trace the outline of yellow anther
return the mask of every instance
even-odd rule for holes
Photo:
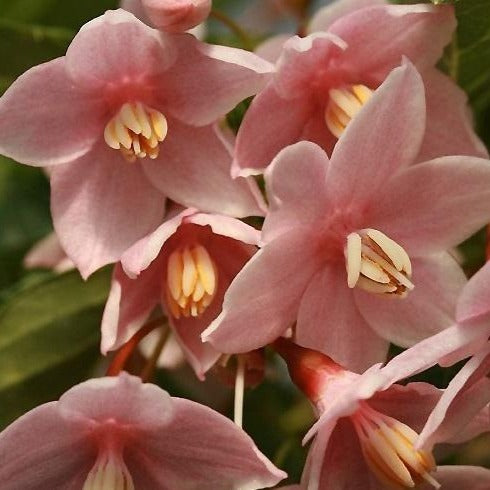
[[[104,138],[107,144],[110,148],[120,150],[125,159],[130,162],[147,157],[151,159],[157,158],[159,151],[159,143],[163,141],[167,134],[168,127],[166,117],[158,111],[154,109],[149,108],[138,102],[139,103],[126,103],[122,106],[117,115],[112,118],[106,126],[104,132]]]
[[[186,317],[199,317],[211,303],[216,293],[218,285],[218,277],[216,265],[206,249],[201,245],[196,245],[191,247],[175,250],[169,257],[167,264],[166,291],[166,299],[171,313],[175,318]]]
[[[325,112],[325,119],[327,126],[334,136],[339,138],[349,123],[357,114],[372,95],[372,90],[365,86],[360,84],[347,86],[341,88],[331,89],[329,92],[329,100]]]
[[[412,269],[409,256],[401,246],[378,230],[366,229],[348,235],[345,250],[347,280],[349,288],[359,287],[367,291],[378,294],[392,294],[400,296],[406,295],[408,291],[413,289],[414,285],[410,280]]]

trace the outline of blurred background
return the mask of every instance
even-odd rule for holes
[[[40,269],[26,270],[22,259],[35,243],[52,231],[49,208],[49,183],[42,170],[20,165],[0,156],[0,429],[22,414],[40,403],[58,398],[66,389],[91,376],[103,374],[107,364],[98,352],[100,317],[107,295],[110,276],[110,267],[98,272],[85,284],[74,271],[60,274]],[[76,32],[87,21],[118,5],[116,0],[0,0],[0,93],[6,90],[15,78],[30,67],[63,55]],[[246,393],[244,426],[264,453],[277,465],[287,470],[291,481],[298,481],[306,453],[300,442],[312,419],[310,406],[290,382],[283,364],[270,353],[264,383]],[[459,27],[454,42],[449,46],[440,66],[468,92],[478,131],[488,147],[490,140],[490,0],[459,0],[456,4]],[[310,13],[328,2],[301,0],[214,0],[214,6],[236,20],[256,44],[274,33],[299,31]],[[174,395],[184,396],[209,405],[227,414],[232,413],[232,389],[223,383],[219,375],[211,373],[205,383],[198,382],[189,368],[181,367],[171,370],[158,370],[155,381]],[[483,437],[461,447],[456,453],[440,448],[444,462],[490,466],[488,438]],[[486,231],[482,230],[464,244],[458,252],[469,276],[485,261]],[[206,39],[211,42],[236,46],[242,43],[227,27],[211,19],[206,26]],[[457,368],[450,370],[435,369],[418,377],[444,388]],[[230,119],[236,129],[243,113],[243,107],[237,109]],[[137,357],[131,361],[137,365],[143,361]]]

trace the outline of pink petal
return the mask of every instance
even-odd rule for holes
[[[256,47],[254,51],[258,56],[262,58],[271,63],[275,63],[281,55],[285,42],[291,38],[291,35],[287,34],[279,34],[274,36],[267,39]]]
[[[440,254],[412,260],[413,272],[412,282],[416,285],[414,290],[409,292],[405,298],[389,298],[372,294],[359,289],[355,289],[355,299],[361,313],[372,328],[382,337],[400,346],[407,347],[416,343],[454,324],[455,307],[458,297],[466,282],[466,278],[462,270],[455,260],[447,253]]]
[[[233,281],[225,296],[222,312],[204,333],[202,337],[204,341],[209,341],[222,352],[246,352],[264,346],[277,338],[294,322],[302,293],[319,265],[320,258],[311,251],[311,244],[315,239],[314,231],[304,228],[282,235],[266,245],[251,259]]]
[[[174,416],[169,424],[161,432],[153,431],[137,442],[137,446],[128,448],[127,455],[128,465],[135,480],[146,479],[147,485],[140,488],[199,488],[205,490],[224,490],[235,488],[251,490],[273,486],[287,475],[276,468],[257,448],[249,436],[228,419],[207,407],[185,399],[171,398]]]
[[[402,66],[393,70],[384,83],[375,91],[370,99],[348,126],[335,146],[327,176],[327,183],[332,200],[338,207],[347,206],[354,206],[358,209],[363,207],[368,199],[376,201],[385,193],[386,181],[401,168],[408,166],[416,157],[422,140],[425,127],[425,108],[423,83],[420,76],[412,65],[407,62]]]
[[[439,442],[444,442],[455,436],[460,436],[465,427],[482,408],[490,402],[490,381],[484,378],[490,369],[490,344],[467,363],[452,380],[428,419],[417,443],[421,447],[430,447]],[[486,430],[490,430],[487,419],[486,424]]]
[[[151,263],[156,259],[165,243],[177,230],[182,223],[184,218],[195,213],[195,209],[190,208],[182,211],[172,217],[168,218],[154,231],[142,238],[123,254],[121,260],[121,264],[124,270],[129,277],[134,278],[150,266]]]
[[[174,46],[178,53],[178,63],[169,71],[165,73],[165,77],[161,80],[162,94],[170,94],[165,100],[165,106],[172,116],[187,124],[199,126],[209,125],[230,111],[242,100],[257,93],[266,84],[274,66],[250,52],[225,46],[211,45],[201,43],[192,36],[184,34],[173,38]]]
[[[488,152],[482,142],[477,136],[473,127],[472,115],[469,107],[466,93],[461,89],[448,77],[435,69],[424,71],[423,77],[426,90],[427,114],[426,134],[417,161],[425,161],[430,159],[447,155],[466,155],[487,158]]]
[[[441,158],[413,166],[400,173],[377,195],[368,212],[371,227],[380,230],[402,245],[412,257],[448,249],[461,242],[487,223],[490,215],[490,166],[487,160],[471,157],[455,156]]]
[[[72,163],[57,167],[51,176],[51,207],[54,225],[62,246],[85,278],[102,266],[119,260],[124,251],[161,222],[163,216],[165,197],[148,182],[139,165],[126,162],[119,152],[108,148],[103,141],[92,152]]]
[[[329,27],[328,31],[343,39],[349,46],[342,60],[342,66],[346,69],[350,69],[356,73],[365,74],[381,82],[394,67],[399,65],[402,55],[406,56],[420,69],[433,66],[442,56],[444,47],[451,41],[456,25],[453,7],[447,6],[433,6],[420,4],[418,5],[378,5],[358,10],[340,18]]]
[[[325,181],[329,161],[327,156],[321,148],[310,142],[300,142],[283,149],[272,162],[265,175],[266,186],[269,199],[269,210],[263,228],[264,241],[268,241],[289,230],[295,226],[310,225],[315,226],[324,218],[327,205],[327,199],[325,193]]]
[[[460,297],[457,305],[456,316],[458,322],[462,323],[466,321],[475,320],[479,319],[483,320],[490,311],[490,262],[488,262],[472,277],[463,291]]]
[[[485,468],[474,466],[455,466],[438,466],[437,471],[434,476],[441,485],[442,490],[460,490],[464,489],[479,490],[488,490],[490,487],[490,470]],[[420,487],[420,490],[432,490],[433,488],[430,484],[425,484]]]
[[[83,26],[75,37],[67,51],[66,60],[67,70],[70,76],[77,84],[92,89],[102,89],[110,93],[111,87],[146,88],[153,77],[160,75],[173,64],[176,59],[177,54],[170,41],[158,31],[149,27],[125,10],[120,9],[107,12],[103,15],[94,19]]]
[[[0,434],[0,480],[2,484],[2,490],[39,490],[40,484],[45,488],[55,489],[76,488],[76,486],[70,487],[69,483],[78,480],[80,489],[83,484],[84,480],[94,462],[96,457],[82,430],[69,421],[64,419],[58,411],[56,401],[39,406],[17,420]],[[84,477],[80,483],[80,476]]]
[[[205,20],[208,16],[211,10],[212,4],[211,0],[142,0],[143,5],[148,16],[154,25],[158,28],[168,32],[183,32],[196,26]]]
[[[237,136],[235,159],[233,163],[233,172],[237,175],[248,175],[262,173],[281,149],[299,140],[306,124],[313,111],[313,102],[310,96],[300,95],[292,100],[282,98],[277,92],[273,83],[271,84],[254,99],[243,120]]]
[[[87,153],[102,134],[105,122],[104,102],[100,95],[78,88],[67,76],[64,57],[32,68],[17,79],[0,99],[0,153],[23,163],[36,166],[55,165],[73,160]]]
[[[59,242],[57,235],[53,232],[52,232],[39,241],[32,247],[24,258],[24,267],[29,269],[34,268],[43,268],[52,269],[57,272],[64,272],[73,269],[74,265],[71,260],[67,257]]]
[[[233,180],[230,174],[231,156],[212,126],[198,128],[185,125],[173,119],[169,121],[169,134],[160,147],[160,154],[157,159],[143,162],[143,168],[149,179],[156,187],[175,201],[186,206],[199,208],[200,210],[241,217],[253,215],[264,215],[262,204],[258,202],[255,182],[249,179],[240,178]]]
[[[384,5],[387,3],[383,0],[338,0],[318,10],[311,20],[308,26],[308,32],[310,33],[320,31],[327,31],[335,21],[351,13],[366,7],[369,7],[375,5]]]
[[[106,355],[108,351],[117,349],[129,340],[143,325],[159,301],[161,284],[165,277],[159,275],[159,263],[144,271],[135,280],[127,277],[120,264],[116,264],[113,274],[111,288],[104,311],[101,327],[102,332],[101,347],[102,354]]]
[[[340,266],[329,265],[317,272],[310,282],[302,298],[299,310],[296,333],[296,340],[300,345],[321,351],[349,370],[356,372],[361,372],[377,362],[385,362],[387,355],[389,343],[377,335],[370,327],[359,312],[354,300],[352,291],[347,287],[345,269]]]

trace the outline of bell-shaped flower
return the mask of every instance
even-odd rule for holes
[[[417,487],[426,490],[437,488],[454,478],[459,482],[466,481],[476,484],[457,487],[452,484],[441,488],[486,488],[490,482],[490,470],[472,467],[437,467],[431,452],[415,447],[418,435],[431,410],[441,395],[441,391],[427,383],[410,383],[405,386],[394,384],[392,378],[393,368],[389,364],[383,368],[377,364],[361,375],[347,371],[329,358],[317,352],[299,347],[281,338],[274,346],[286,360],[292,378],[313,403],[319,419],[305,438],[305,442],[315,437],[310,449],[302,479],[302,488],[310,490],[328,490],[336,488],[359,488],[370,490],[400,489]],[[457,436],[444,442],[457,443],[463,442],[488,429],[484,419],[480,417],[470,426],[459,432]],[[419,367],[416,362],[411,365],[404,364],[408,374]]]
[[[2,490],[77,489],[90,490],[181,489],[257,489],[272,486],[285,477],[257,448],[249,436],[225,417],[207,407],[185,399],[171,397],[156,385],[142,384],[140,379],[123,373],[119,376],[88,380],[70,389],[57,401],[41,405],[17,420],[0,434],[0,478]]]
[[[254,253],[260,238],[260,231],[236,219],[225,216],[201,213],[187,208],[166,221],[152,233],[143,238],[123,255],[121,263],[116,266],[113,277],[111,290],[103,316],[101,349],[104,354],[121,346],[141,327],[159,303],[167,315],[169,323],[188,360],[200,378],[217,361],[221,354],[211,344],[202,342],[200,335],[220,313],[225,292],[232,280]]]
[[[427,128],[417,161],[448,155],[488,156],[486,149],[474,132],[465,93],[449,78],[433,67],[440,58],[444,48],[451,40],[456,24],[452,6],[410,5],[391,5],[375,0],[339,0],[319,11],[310,24],[310,34],[304,38],[296,36],[285,41],[284,36],[270,41],[258,51],[269,59],[277,58],[277,50],[282,48],[276,64],[276,72],[265,89],[256,96],[240,127],[233,169],[234,175],[261,174],[281,149],[300,140],[312,141],[323,147],[329,155],[338,139],[392,70],[400,64],[404,56],[408,57],[421,72],[426,87],[427,101]]]
[[[164,34],[145,25],[127,11],[110,11],[86,24],[74,38],[65,56],[33,68],[20,77],[0,99],[0,153],[26,164],[38,166],[57,166],[51,170],[51,207],[55,229],[65,250],[85,277],[101,266],[119,260],[124,251],[162,222],[166,196],[187,206],[240,217],[262,213],[254,183],[243,179],[234,182],[230,176],[231,153],[214,126],[215,122],[244,98],[254,94],[266,81],[271,65],[251,53],[227,47],[206,45],[187,34]]]
[[[270,206],[263,228],[263,247],[235,278],[225,296],[222,313],[202,336],[222,352],[245,352],[265,345],[281,335],[296,322],[295,339],[299,344],[322,351],[352,370],[359,371],[385,358],[389,342],[407,347],[453,324],[456,301],[466,279],[457,262],[446,252],[488,222],[490,217],[490,163],[475,157],[445,157],[414,165],[424,133],[424,86],[413,65],[406,64],[393,71],[338,141],[330,160],[321,148],[310,142],[300,142],[281,151],[267,171],[265,177]]]

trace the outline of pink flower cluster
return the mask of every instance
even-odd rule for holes
[[[254,53],[235,48],[206,44],[185,31],[203,21],[211,10],[211,1],[146,0],[125,3],[140,17],[123,10],[109,11],[80,28],[65,56],[33,68],[21,76],[0,99],[0,153],[28,165],[48,168],[51,187],[51,208],[55,233],[27,257],[26,264],[78,269],[85,279],[106,264],[116,264],[102,321],[101,353],[122,352],[140,341],[158,308],[163,312],[178,346],[200,380],[218,362],[271,346],[286,360],[292,378],[313,403],[318,420],[305,438],[313,441],[299,488],[314,490],[425,488],[484,490],[490,488],[490,470],[467,466],[438,467],[431,453],[434,443],[464,441],[490,429],[490,264],[468,281],[455,257],[454,248],[490,221],[490,162],[486,150],[474,132],[464,91],[435,67],[457,26],[451,6],[390,5],[378,0],[340,0],[316,13],[304,36],[271,38]],[[123,373],[87,381],[23,416],[0,434],[0,486],[2,490],[71,489],[256,489],[274,486],[285,477],[258,449],[242,429],[208,407],[170,396],[158,387]],[[447,365],[472,356],[445,391],[425,383],[396,383],[438,363]],[[224,118],[240,101],[255,95],[235,139]],[[386,363],[390,343],[408,349]]]

